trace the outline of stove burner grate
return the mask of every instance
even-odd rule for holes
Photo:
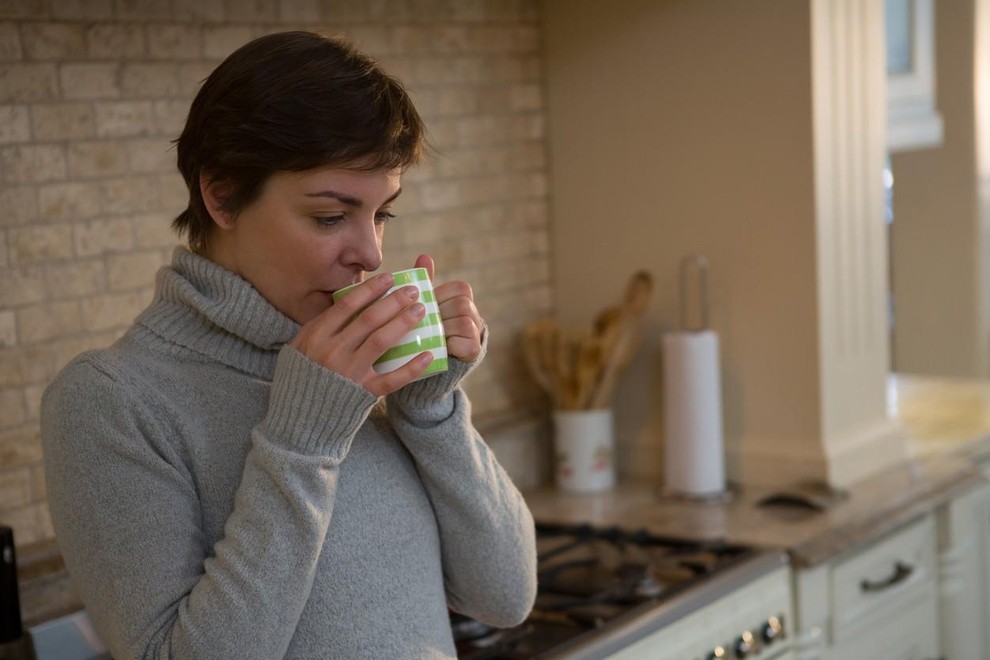
[[[688,588],[718,571],[743,561],[755,554],[751,548],[730,544],[720,540],[691,540],[651,534],[645,529],[629,530],[614,526],[568,525],[537,523],[538,593],[533,612],[524,624],[508,630],[495,629],[452,613],[452,623],[459,658],[474,660],[524,657],[530,658],[581,635],[590,634],[634,609],[658,603]]]

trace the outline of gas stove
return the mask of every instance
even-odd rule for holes
[[[655,535],[643,530],[587,525],[561,525],[537,523],[538,593],[533,611],[524,623],[511,629],[495,629],[452,612],[451,621],[460,660],[535,658],[601,658],[637,648],[656,658],[668,657],[663,649],[674,650],[670,658],[788,658],[785,624],[791,614],[789,575],[784,554],[718,541],[698,541]],[[772,578],[773,585],[749,590],[742,603],[731,602],[748,584]],[[709,624],[711,608],[722,608],[717,617],[718,625]],[[692,631],[692,616],[699,621]]]

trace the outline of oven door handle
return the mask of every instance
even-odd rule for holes
[[[862,591],[867,593],[883,591],[907,580],[914,573],[914,566],[898,560],[895,564],[893,573],[888,577],[882,580],[874,581],[863,579],[860,584]]]

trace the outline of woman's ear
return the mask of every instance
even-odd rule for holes
[[[233,226],[234,218],[233,214],[225,208],[227,196],[225,184],[211,177],[206,172],[201,172],[199,182],[201,195],[207,211],[217,226],[222,229],[228,229]]]

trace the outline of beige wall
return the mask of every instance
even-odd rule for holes
[[[975,9],[974,0],[938,0],[936,7],[936,62],[937,106],[945,122],[944,141],[941,146],[897,153],[891,158],[894,177],[894,218],[891,247],[892,285],[895,305],[892,368],[898,372],[938,375],[987,377],[990,373],[987,351],[988,329],[986,313],[990,291],[985,280],[987,231],[981,227],[977,167],[977,109],[974,85]]]
[[[177,136],[198,83],[231,50],[252,37],[274,30],[302,28],[347,35],[378,58],[411,87],[440,157],[407,176],[397,221],[386,239],[386,267],[407,267],[419,251],[433,251],[440,279],[458,277],[472,281],[480,308],[493,330],[489,358],[468,383],[479,425],[543,406],[544,401],[523,370],[514,344],[520,326],[550,310],[550,285],[543,74],[539,6],[536,0],[478,0],[454,3],[289,1],[226,2],[215,0],[137,2],[40,0],[0,3],[0,521],[14,526],[19,544],[50,537],[38,426],[40,396],[47,382],[65,362],[80,351],[110,343],[149,300],[155,270],[167,259],[176,240],[167,227],[185,202],[168,142]],[[531,458],[513,448],[509,469],[531,480]]]
[[[656,475],[661,461],[661,398],[659,342],[662,331],[678,328],[678,264],[683,257],[694,252],[705,254],[710,263],[712,325],[721,338],[725,439],[731,456],[743,435],[759,435],[768,443],[819,436],[817,316],[810,26],[809,3],[754,0],[739,3],[702,0],[627,0],[610,4],[607,13],[590,1],[551,0],[547,5],[548,86],[556,305],[561,316],[579,324],[620,292],[624,280],[635,268],[648,268],[659,285],[639,360],[621,384],[616,403],[622,466],[627,474]]]

